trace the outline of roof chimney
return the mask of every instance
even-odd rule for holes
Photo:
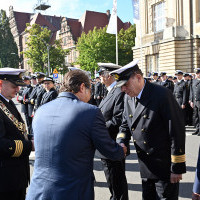
[[[106,13],[108,17],[108,21],[110,18],[110,10],[107,10]]]

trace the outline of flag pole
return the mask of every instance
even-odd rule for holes
[[[116,65],[118,65],[118,34],[116,32]]]
[[[116,65],[118,65],[118,25],[117,20],[118,22],[117,18],[117,14],[116,16]],[[117,10],[117,6],[116,4],[116,8]]]
[[[142,28],[141,19],[141,15],[140,18],[140,44],[141,42],[140,47],[140,51],[141,63],[141,67],[143,70],[143,55],[142,42]],[[139,0],[139,10],[140,12],[141,5],[141,1]]]
[[[118,31],[117,26],[118,25],[117,22],[117,0],[113,0],[113,5],[111,17],[110,17],[108,25],[107,30],[106,32],[110,34],[115,34],[116,36],[116,63],[118,66],[118,34],[117,29]]]

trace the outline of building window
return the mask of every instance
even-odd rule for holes
[[[153,56],[152,55],[148,55],[146,58],[146,65],[147,63],[146,68],[146,75],[147,77],[151,76],[151,75],[153,71]]]
[[[150,55],[146,56],[146,76],[148,76],[152,75],[152,72],[159,72],[159,54],[153,54],[155,55]]]
[[[165,2],[160,2],[160,3],[153,5],[153,30],[154,32],[158,32],[164,30],[166,22],[165,13]]]

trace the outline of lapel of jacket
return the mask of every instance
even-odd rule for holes
[[[101,102],[99,106],[100,110],[106,102],[114,95],[115,88],[112,88],[111,90],[107,95]]]
[[[152,84],[147,81],[146,82],[145,86],[144,88],[140,99],[134,113],[133,112],[132,125],[135,122],[145,108],[150,101],[151,97],[150,99],[150,92],[152,85]],[[133,104],[132,105],[133,107]]]

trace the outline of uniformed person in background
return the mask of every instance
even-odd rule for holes
[[[196,79],[194,79],[191,86],[190,95],[190,104],[193,109],[195,118],[196,118],[195,124],[196,130],[193,134],[193,135],[197,135],[200,136],[200,68],[197,68],[196,71]]]
[[[32,134],[32,122],[34,107],[35,100],[36,98],[37,88],[39,85],[37,82],[36,76],[37,75],[33,74],[31,76],[31,81],[33,89],[32,88],[31,94],[30,94],[28,99],[26,99],[26,103],[28,104],[28,116],[31,117],[31,130],[30,134]]]
[[[185,120],[185,126],[186,124],[186,105],[188,101],[187,94],[187,89],[185,81],[183,79],[183,72],[181,70],[177,70],[177,71],[176,75],[178,80],[174,87],[174,91],[173,93],[175,98],[177,102],[181,108],[183,112]]]
[[[37,87],[36,98],[34,104],[35,104],[34,107],[34,111],[36,111],[40,105],[40,103],[42,99],[43,94],[46,92],[45,88],[43,87],[42,82],[44,80],[45,76],[45,74],[41,72],[39,72],[35,75],[37,75],[37,81],[39,85]]]
[[[153,72],[152,75],[153,79],[152,82],[154,83],[158,83],[159,82],[158,77],[158,72]]]
[[[42,84],[43,84],[46,91],[43,95],[42,98],[42,99],[39,106],[40,106],[46,103],[55,99],[58,95],[58,93],[54,87],[54,81],[53,79],[49,77],[45,77],[43,81],[42,80]]]
[[[119,131],[119,127],[122,122],[122,115],[124,107],[124,94],[126,93],[121,92],[121,88],[115,88],[116,83],[115,79],[112,75],[108,75],[110,71],[121,67],[117,65],[112,63],[97,63],[100,68],[98,72],[100,76],[101,83],[105,85],[107,92],[107,94],[101,102],[99,106],[104,118],[111,138],[116,141],[116,137]],[[125,174],[125,158],[121,161],[114,161],[107,158],[98,152],[95,154],[102,159],[101,160],[108,185],[111,195],[110,200],[128,200],[128,189],[127,182]],[[125,145],[129,147],[128,143]]]
[[[0,80],[3,80],[0,83],[0,147],[0,200],[25,200],[26,189],[30,178],[29,159],[29,155],[32,149],[34,149],[33,141],[29,141],[27,138],[25,124],[12,99],[14,98],[16,94],[19,90],[19,86],[26,86],[22,80],[22,73],[26,71],[22,69],[6,68],[0,68]]]
[[[96,82],[94,92],[94,98],[96,102],[96,104],[98,107],[101,102],[102,98],[102,85],[100,81],[100,78],[98,77],[96,77]]]
[[[31,130],[32,118],[29,114],[28,109],[28,103],[27,101],[29,98],[33,88],[31,85],[31,77],[27,76],[25,76],[24,75],[23,80],[26,85],[22,93],[22,98],[17,100],[19,101],[18,102],[22,103],[21,104],[21,112],[24,113],[25,117],[28,130],[28,133],[31,134]]]
[[[88,103],[94,105],[96,105],[96,101],[94,100],[94,96],[95,84],[91,78],[90,77],[91,91],[91,97]]]
[[[129,132],[131,131],[135,147],[137,153],[142,181],[142,195],[144,200],[154,200],[159,199],[178,200],[179,186],[179,182],[182,178],[182,174],[186,172],[185,157],[185,130],[184,121],[181,109],[174,98],[170,90],[155,84],[150,83],[144,80],[142,71],[139,68],[137,64],[139,60],[136,60],[119,69],[111,72],[117,79],[117,84],[127,95],[125,94],[123,120],[117,139],[119,143],[127,142],[125,141],[130,138]]]
[[[173,80],[174,86],[178,81],[176,75],[175,77],[174,75]]]
[[[160,85],[165,87],[168,88],[173,94],[174,87],[174,83],[171,81],[167,79],[167,73],[166,72],[162,72],[160,73],[161,79]]]

